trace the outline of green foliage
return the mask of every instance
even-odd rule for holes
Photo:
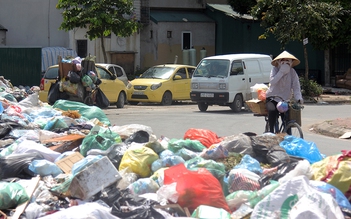
[[[59,0],[56,6],[57,9],[63,9],[62,15],[63,19],[60,29],[68,31],[77,28],[88,28],[87,35],[90,40],[92,40],[104,36],[109,36],[113,32],[118,36],[125,37],[129,36],[136,32],[138,27],[138,24],[133,15],[133,0]]]
[[[323,92],[323,90],[322,86],[315,81],[311,80],[307,80],[303,78],[305,77],[300,77],[300,82],[302,95],[305,97],[316,97],[320,96]]]
[[[307,37],[309,41],[316,49],[323,45],[328,41],[332,40],[334,31],[341,26],[341,22],[340,18],[345,12],[339,2],[330,3],[313,0],[284,0],[280,1],[266,0],[258,0],[257,5],[252,8],[251,15],[261,20],[261,25],[266,29],[262,37],[263,39],[272,33],[283,46],[292,41],[302,41]]]
[[[68,31],[77,28],[86,28],[87,30],[86,34],[89,39],[92,40],[99,38],[101,39],[101,46],[105,62],[107,62],[107,57],[103,37],[109,36],[113,33],[118,36],[123,37],[131,36],[140,27],[134,15],[133,2],[132,0],[58,0],[56,7],[58,9],[63,9],[62,15],[63,17],[63,21],[60,26],[59,29]]]

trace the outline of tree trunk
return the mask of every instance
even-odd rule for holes
[[[104,63],[107,63],[107,57],[105,49],[104,40],[104,36],[102,33],[100,40],[101,38],[101,46],[104,59]]]
[[[305,73],[304,78],[305,80],[309,80],[309,74],[308,76],[309,72],[308,58],[307,49],[306,45],[303,45],[304,54],[305,62]]]

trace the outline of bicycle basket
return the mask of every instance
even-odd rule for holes
[[[289,106],[289,120],[295,120],[295,122],[299,124],[301,127],[301,108],[296,108],[298,109],[294,108],[290,103]]]

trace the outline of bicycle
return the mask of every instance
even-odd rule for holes
[[[303,140],[303,132],[301,127],[297,121],[297,120],[291,117],[289,113],[294,109],[295,110],[299,110],[299,111],[303,109],[303,106],[289,102],[288,101],[289,109],[285,112],[280,112],[277,118],[276,123],[274,128],[276,133],[285,133],[291,135],[295,137],[302,138]],[[255,113],[254,116],[264,116],[265,118],[265,123],[266,121],[264,133],[270,132],[268,117],[268,113],[264,114],[259,114]],[[279,98],[283,101],[282,97],[276,96],[272,96],[274,99],[275,97]],[[281,121],[279,123],[279,117]]]

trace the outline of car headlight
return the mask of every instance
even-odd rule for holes
[[[154,84],[150,86],[151,91],[152,90],[155,90],[159,88],[160,86],[161,88],[162,83],[156,83],[158,84]]]
[[[225,90],[226,88],[226,83],[219,83],[219,87],[217,87],[221,90]]]
[[[193,83],[191,85],[193,90],[194,89],[198,89],[199,88],[199,84],[197,83]]]
[[[128,88],[126,89],[131,89],[133,87],[131,83],[129,81],[126,87]]]

